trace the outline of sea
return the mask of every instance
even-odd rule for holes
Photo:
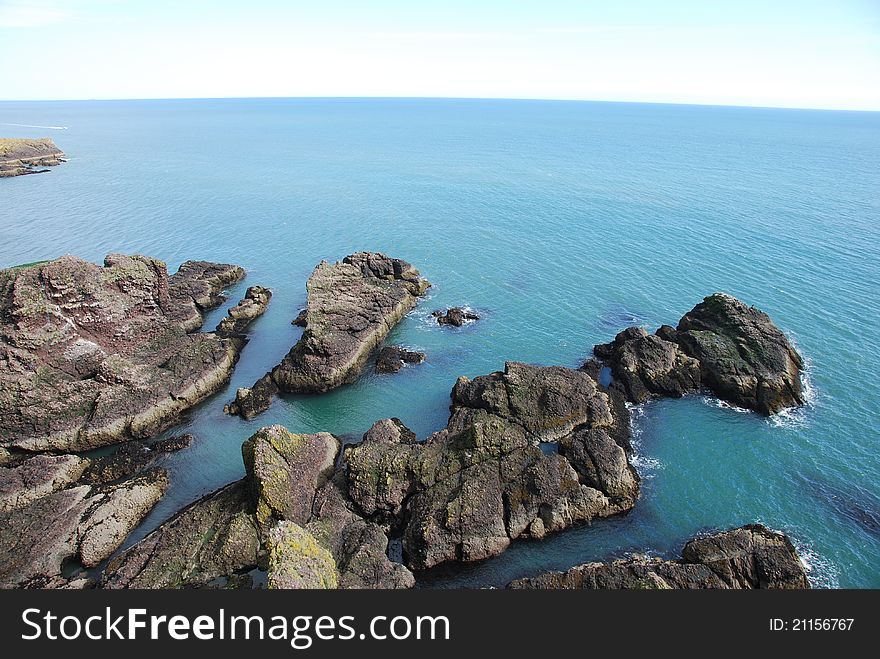
[[[498,557],[475,564],[441,566],[416,576],[422,587],[498,587],[515,578],[636,553],[677,558],[685,541],[697,534],[758,521],[789,534],[804,559],[813,587],[880,588],[880,113],[591,102],[424,99],[229,99],[0,103],[0,136],[53,138],[70,160],[49,173],[0,180],[0,268],[72,254],[100,263],[108,252],[147,254],[165,260],[172,272],[188,258],[237,263],[248,269],[247,280],[229,289],[227,303],[207,315],[210,330],[251,284],[268,286],[275,292],[269,310],[255,325],[230,385],[194,409],[168,434],[193,433],[194,445],[164,460],[172,481],[170,491],[125,544],[129,546],[188,503],[244,475],[240,444],[262,425],[280,423],[297,432],[329,431],[352,443],[380,418],[398,417],[422,438],[445,425],[454,380],[502,370],[507,360],[577,367],[624,326],[673,324],[706,295],[723,290],[767,312],[804,355],[807,404],[768,419],[698,394],[632,408],[635,462],[643,480],[642,497],[629,515],[567,530],[540,541],[518,541]],[[387,342],[425,351],[428,360],[391,376],[369,369],[354,383],[322,396],[285,396],[252,422],[224,415],[222,405],[279,361],[303,331],[290,323],[305,302],[305,283],[315,264],[367,249],[411,261],[433,284],[426,299],[395,328]],[[458,329],[438,326],[430,312],[453,305],[468,306],[483,318]]]

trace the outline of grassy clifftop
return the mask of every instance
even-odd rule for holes
[[[64,153],[56,146],[51,138],[0,138],[0,177],[6,177],[43,171],[35,168],[57,165],[64,161]]]

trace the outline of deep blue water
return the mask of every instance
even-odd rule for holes
[[[0,135],[53,137],[71,160],[48,174],[0,180],[0,267],[72,253],[99,262],[108,251],[146,253],[166,260],[172,270],[189,258],[236,262],[250,270],[248,279],[230,291],[230,305],[252,284],[270,285],[275,293],[269,312],[256,324],[230,386],[191,413],[182,428],[198,436],[195,445],[168,460],[174,486],[133,539],[140,537],[183,505],[243,474],[239,444],[260,425],[278,422],[300,432],[327,431],[356,438],[380,417],[398,416],[422,437],[445,424],[449,392],[458,374],[473,376],[501,369],[505,360],[576,366],[626,324],[672,324],[705,295],[722,289],[762,308],[794,339],[808,361],[809,406],[770,421],[695,397],[646,405],[635,414],[639,468],[645,479],[642,499],[630,516],[564,532],[542,542],[518,542],[503,555],[475,566],[430,572],[422,582],[435,585],[500,585],[516,577],[637,551],[675,556],[686,539],[699,532],[758,520],[789,533],[808,560],[814,585],[880,588],[880,321],[880,113],[865,113],[572,102],[318,99],[103,102],[0,103]],[[411,261],[435,284],[428,299],[397,328],[390,340],[425,350],[429,360],[390,377],[367,373],[356,383],[325,396],[285,398],[251,423],[223,415],[222,407],[238,386],[249,385],[283,356],[301,331],[289,324],[305,297],[304,283],[316,263],[360,250],[380,250]],[[429,321],[431,309],[462,303],[482,311],[486,319],[456,331]],[[64,130],[16,127],[6,123],[68,127]],[[208,328],[226,312],[212,312]]]

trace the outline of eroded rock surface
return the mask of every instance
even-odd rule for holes
[[[653,396],[679,396],[706,387],[721,399],[766,415],[771,415],[785,408],[803,404],[804,398],[800,377],[803,360],[786,337],[765,313],[726,294],[716,293],[706,298],[683,317],[676,328],[662,326],[653,336],[638,328],[630,328],[618,334],[613,343],[595,346],[596,355],[607,363],[632,402],[643,402]]]
[[[792,543],[784,534],[772,531],[760,525],[749,525],[737,529],[696,538],[685,544],[680,560],[665,560],[640,556],[608,563],[588,563],[563,572],[553,572],[512,582],[509,588],[554,589],[767,589],[803,589],[810,588],[803,565]]]
[[[270,530],[268,540],[268,588],[273,589],[336,589],[338,584],[335,561],[329,551],[320,545],[310,533],[293,522],[282,521]]]
[[[38,587],[57,582],[62,576],[62,569],[71,560],[87,567],[94,567],[113,553],[160,499],[169,485],[165,471],[157,470],[111,486],[93,488],[87,485],[72,487],[38,498],[23,506],[0,513],[0,587]]]
[[[110,254],[102,267],[71,256],[27,267],[0,270],[0,408],[0,446],[22,450],[77,452],[133,438],[150,437],[172,423],[180,414],[220,388],[227,381],[239,353],[234,342],[210,333],[187,333],[202,321],[200,311],[218,302],[222,287],[241,278],[245,272],[236,266],[190,262],[170,279],[163,262],[146,257]]]
[[[304,318],[305,328],[301,338],[280,363],[250,388],[242,388],[237,392],[236,400],[227,406],[228,413],[251,417],[267,409],[272,397],[279,391],[294,393],[320,393],[353,381],[362,371],[372,350],[377,347],[390,331],[417,302],[430,285],[410,263],[380,254],[363,252],[348,256],[336,263],[320,262],[307,282],[308,301]]]
[[[452,392],[452,413],[447,427],[420,444],[398,419],[378,421],[359,444],[346,449],[348,494],[366,516],[402,528],[404,553],[408,566],[419,570],[447,561],[475,561],[501,553],[517,537],[540,537],[576,523],[626,512],[634,505],[639,491],[639,479],[628,458],[628,417],[623,402],[601,388],[588,373],[559,367],[541,367],[509,362],[504,372],[471,379],[460,378]],[[542,452],[539,442],[558,442],[559,453]]]
[[[252,286],[247,289],[245,296],[238,304],[228,310],[227,317],[220,321],[215,332],[222,337],[241,337],[248,327],[267,310],[272,294],[269,289],[261,286]]]

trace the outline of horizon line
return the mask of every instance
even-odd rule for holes
[[[50,103],[73,102],[125,102],[148,101],[275,100],[442,100],[465,101],[528,101],[590,103],[601,103],[686,106],[728,108],[794,110],[816,111],[878,113],[880,109],[861,108],[767,105],[757,105],[730,103],[708,103],[672,101],[622,100],[586,98],[505,97],[455,96],[351,96],[341,95],[307,96],[245,96],[137,97],[116,98],[112,97],[39,99],[0,99],[0,103]]]

